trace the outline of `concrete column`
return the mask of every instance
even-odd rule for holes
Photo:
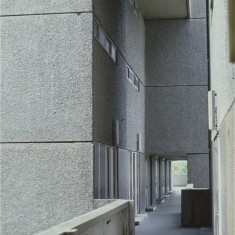
[[[169,191],[172,191],[173,188],[172,183],[172,161],[169,161]]]

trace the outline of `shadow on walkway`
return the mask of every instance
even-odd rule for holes
[[[181,188],[174,188],[174,191],[169,198],[166,199],[165,202],[158,206],[156,211],[148,213],[148,218],[145,220],[139,225],[135,227],[136,235],[200,235],[200,228],[185,228],[181,227]]]

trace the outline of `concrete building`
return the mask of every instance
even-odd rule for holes
[[[235,17],[234,12],[235,2],[230,0],[220,1],[215,0],[214,2],[210,2],[209,19],[210,47],[209,46],[210,54],[210,86],[211,92],[209,98],[211,106],[210,111],[211,121],[210,125],[211,133],[212,159],[213,167],[213,172],[212,176],[213,180],[213,200],[214,207],[213,214],[215,235],[229,234],[234,235],[235,233],[235,208],[234,206],[235,196],[235,114],[234,102],[235,98],[235,60],[234,56],[235,36],[234,32],[235,26]]]
[[[121,0],[117,1],[101,0],[16,1],[2,0],[1,5],[1,174],[1,230],[4,235],[18,234],[22,235],[35,234],[119,199],[134,200],[135,213],[140,214],[171,191],[171,162],[175,160],[188,160],[188,183],[193,183],[196,188],[212,188],[212,178],[214,187],[214,208],[219,209],[214,214],[215,231],[222,231],[216,234],[234,235],[234,206],[230,206],[234,199],[234,83],[235,69],[229,58],[227,19],[228,9],[226,1],[186,0],[138,0]],[[208,90],[214,90],[217,94],[217,126],[210,127],[212,131],[208,131]],[[215,108],[212,104],[210,113],[212,118]],[[213,160],[218,154],[220,161]],[[210,177],[211,167],[214,174]],[[217,220],[218,213],[223,215]],[[213,151],[211,155],[210,147],[211,143]]]

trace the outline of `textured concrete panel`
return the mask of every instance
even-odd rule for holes
[[[61,144],[3,144],[1,147],[2,184],[1,189],[2,225],[1,223],[2,234],[6,234],[11,235],[15,234],[24,235],[30,235],[46,229],[84,213],[92,209],[93,189],[93,144],[87,143]]]
[[[52,141],[91,140],[92,136],[92,21],[92,14],[65,14],[63,15],[9,17],[2,18],[2,36],[1,40],[3,57],[1,64],[1,86],[1,127],[2,141]]]
[[[208,153],[208,137],[207,104],[207,87],[184,86],[182,87],[156,87],[146,88],[146,148],[147,152],[156,154],[169,156],[174,155],[182,156],[188,153]]]
[[[207,47],[206,24],[206,20],[145,20],[146,30],[146,86],[153,86],[176,85],[207,85],[208,76],[207,59]]]
[[[144,21],[140,13],[138,17],[137,17],[133,9],[133,5],[130,4],[130,1],[126,1],[127,6],[126,9],[126,22],[125,43],[125,50],[123,54],[124,54],[125,58],[130,65],[134,71],[144,84],[145,84],[145,28]]]
[[[142,15],[137,16],[134,11],[133,6],[130,1],[122,0],[118,1],[102,0],[94,0],[94,14],[97,19],[101,24],[106,32],[116,45],[123,55],[128,63],[134,71],[142,81],[144,84],[145,78],[145,72],[144,68],[145,64],[145,30],[144,21]]]
[[[228,113],[225,118],[220,129],[219,137],[220,139],[219,157],[220,161],[220,171],[219,175],[220,179],[219,189],[221,190],[221,201],[222,207],[221,211],[223,228],[223,234],[233,234],[234,230],[235,210],[234,202],[235,196],[235,102]]]
[[[100,208],[101,207],[105,206],[118,200],[116,199],[94,199],[93,202],[93,210],[96,209]]]
[[[207,9],[206,4],[207,6],[207,0],[190,0],[190,18],[206,18],[207,13]]]
[[[189,184],[192,183],[194,184],[194,188],[209,188],[209,155],[207,154],[196,154],[192,155],[188,155],[188,182]]]
[[[90,0],[59,0],[53,1],[43,0],[37,1],[39,0],[1,0],[1,10],[0,15],[17,15],[22,14],[20,15],[29,14],[34,14],[55,13],[76,12],[92,11],[92,1]]]
[[[93,82],[94,96],[94,140],[97,142],[113,145],[113,122],[115,119],[119,119],[120,137],[120,148],[137,151],[137,134],[140,133],[142,141],[141,142],[141,152],[144,152],[144,137],[145,130],[144,123],[145,115],[144,98],[145,94],[143,85],[140,85],[140,92],[126,79],[126,63],[123,57],[118,53],[118,63],[114,64],[111,58],[96,40],[94,40]]]
[[[211,89],[216,91],[217,97],[217,107],[218,131],[225,117],[235,98],[235,63],[231,63],[229,60],[230,52],[229,44],[228,19],[228,5],[230,4],[225,4],[225,2],[220,0],[214,0],[214,8],[209,18],[211,22],[210,25],[210,54],[211,58],[210,62],[211,66]],[[217,134],[214,132],[213,138]]]

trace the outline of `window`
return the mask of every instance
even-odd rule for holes
[[[117,59],[117,50],[111,43],[111,56],[114,61],[118,60]]]
[[[102,46],[105,50],[110,56],[113,60],[115,63],[117,60],[117,49],[114,44],[111,40],[107,35],[103,29],[95,19],[94,21],[94,36]]]
[[[106,36],[102,29],[100,28],[99,27],[98,34],[98,39],[100,43],[103,47],[105,47],[106,37]]]
[[[139,92],[140,86],[140,81],[136,75],[131,68],[127,65],[127,79]]]
[[[95,143],[95,172],[94,189],[95,187],[94,197],[97,199],[112,199],[117,198],[117,149],[113,147],[102,144]]]
[[[110,40],[106,37],[105,42],[105,46],[104,46],[107,53],[110,54],[111,54],[111,44]]]

